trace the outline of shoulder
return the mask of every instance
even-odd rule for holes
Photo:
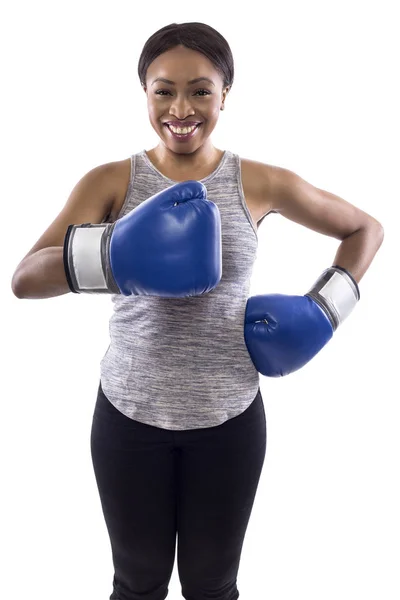
[[[105,163],[95,168],[90,172],[97,176],[99,183],[102,185],[106,184],[114,192],[113,196],[117,197],[120,187],[127,178],[129,184],[130,172],[130,158],[126,159]]]
[[[266,163],[246,158],[240,157],[242,182],[245,195],[251,197],[256,209],[263,215],[273,211],[274,187],[278,178],[284,170],[279,167]]]
[[[271,189],[273,185],[287,174],[292,173],[288,169],[267,163],[262,162],[242,157],[240,157],[242,169],[248,177],[252,177],[254,179],[255,185],[264,190]]]
[[[113,162],[108,164],[109,169],[108,171],[110,179],[111,179],[114,192],[113,197],[113,203],[110,215],[111,221],[115,221],[122,207],[131,176],[131,157],[128,158]]]
[[[131,171],[131,157],[117,161],[114,164],[115,172],[117,180],[124,184],[128,185],[130,179]]]

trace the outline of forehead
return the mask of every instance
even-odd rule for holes
[[[151,84],[152,80],[157,77],[163,77],[172,80],[178,84],[186,84],[188,80],[203,76],[208,76],[217,83],[219,75],[212,62],[205,56],[201,53],[185,47],[179,46],[162,53],[149,66],[146,79]]]

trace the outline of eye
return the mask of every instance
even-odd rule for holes
[[[157,95],[164,96],[164,93],[167,94],[171,93],[168,91],[170,90],[158,90],[154,93]],[[204,89],[200,89],[195,92],[195,94],[199,94],[197,93],[202,92],[206,93],[204,95],[209,95],[212,93],[209,91]],[[203,94],[201,95],[203,96]]]

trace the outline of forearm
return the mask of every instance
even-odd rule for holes
[[[342,241],[337,251],[333,264],[344,268],[349,271],[355,280],[359,283],[372,262],[382,243],[384,235],[382,227],[378,224],[372,224],[371,226],[362,228],[350,235]]]
[[[53,297],[65,294],[70,292],[65,273],[63,258],[63,247],[56,246],[42,249],[24,259],[18,267],[13,277],[12,284],[13,293],[19,298],[32,299],[40,299]]]

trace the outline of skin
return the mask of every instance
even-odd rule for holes
[[[177,181],[189,179],[200,179],[214,170],[219,163],[223,152],[213,146],[210,136],[215,127],[229,91],[229,87],[224,87],[222,76],[203,54],[181,46],[177,46],[156,58],[148,68],[144,88],[147,98],[149,119],[160,140],[159,144],[148,153],[150,159],[160,171]],[[358,283],[370,265],[383,240],[384,234],[382,225],[373,217],[338,196],[312,185],[290,170],[265,164],[260,162],[242,159],[242,174],[243,184],[246,189],[246,200],[255,222],[259,223],[271,210],[297,223],[322,234],[342,240],[332,263],[346,268]],[[13,290],[16,297],[42,298],[54,296],[69,292],[62,261],[62,245],[67,224],[74,221],[74,209],[83,218],[77,203],[77,197],[72,193],[68,205],[69,215],[66,219],[63,211],[30,250],[17,267],[13,279]],[[202,125],[192,140],[184,143],[176,142],[162,123],[169,120],[184,121],[201,121]],[[127,183],[126,177],[128,160],[122,162],[126,174],[115,182],[115,178],[106,178],[107,185],[112,185],[114,196],[116,188],[124,190],[118,196],[118,200],[125,197]],[[172,80],[174,84],[152,83],[157,76]],[[208,77],[212,82],[202,81],[191,85],[187,82],[197,77]],[[122,204],[111,206],[108,214],[118,214]],[[96,197],[96,190],[91,189],[90,193]],[[166,90],[161,94],[155,94],[160,90]],[[202,88],[209,93],[199,92]]]
[[[222,76],[203,54],[182,46],[178,46],[157,57],[149,66],[144,87],[146,95],[150,123],[160,139],[159,144],[148,152],[149,158],[160,170],[176,180],[200,179],[199,173],[211,172],[218,164],[224,152],[213,146],[210,136],[218,121],[220,112],[224,107],[229,87],[224,88]],[[344,267],[359,282],[369,267],[383,240],[384,232],[382,224],[370,215],[336,195],[312,185],[290,170],[253,161],[246,161],[252,184],[251,202],[254,214],[265,215],[272,210],[297,223],[322,234],[342,240],[332,263]],[[172,121],[201,121],[202,125],[192,140],[182,143],[173,139],[163,122]],[[206,76],[211,82],[203,81],[190,85],[189,80]],[[153,81],[159,77],[171,80],[175,84]],[[210,93],[198,92],[203,89]]]
[[[223,87],[223,78],[214,66],[203,54],[182,46],[178,46],[157,57],[150,65],[147,71],[144,89],[147,97],[147,104],[150,123],[160,139],[158,146],[150,151],[151,157],[158,165],[171,171],[188,172],[198,172],[219,162],[223,152],[213,146],[210,136],[218,121],[221,109],[223,109],[229,87]],[[173,139],[163,121],[202,121],[201,126],[192,140],[182,143]],[[208,77],[212,82],[202,81],[191,85],[187,82],[200,77]],[[152,82],[160,77],[173,81],[175,85],[160,82]]]

